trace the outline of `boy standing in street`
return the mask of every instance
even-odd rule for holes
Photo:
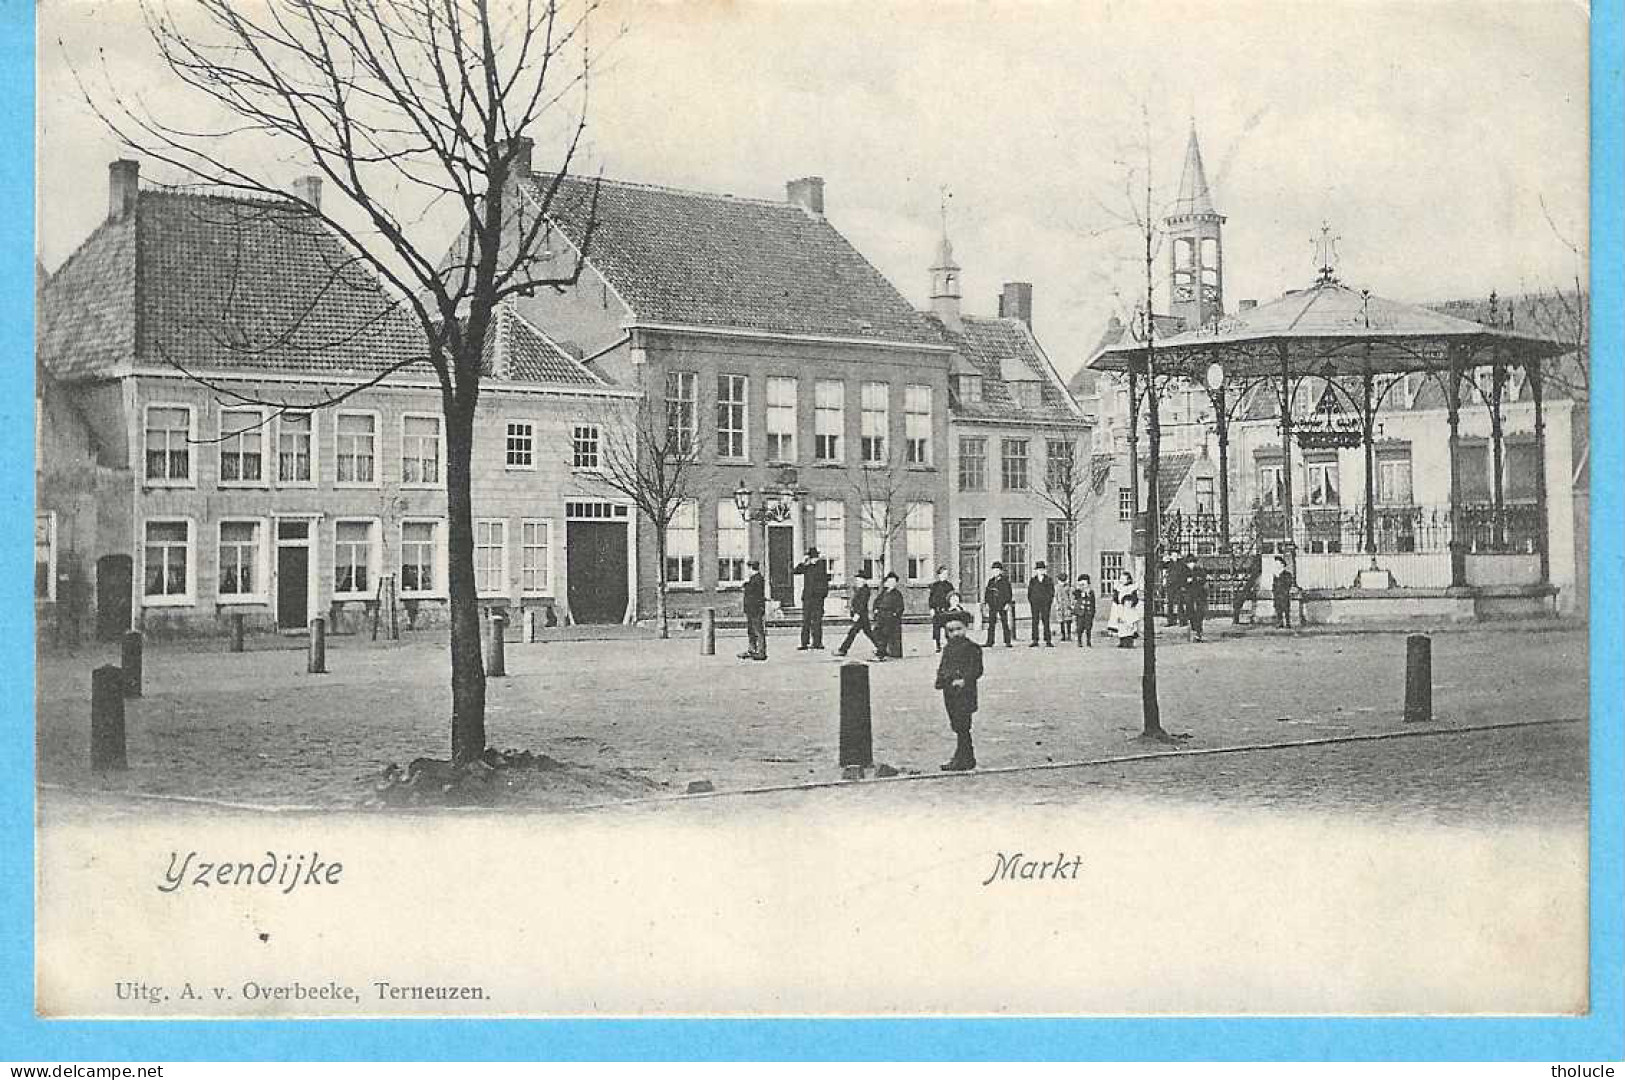
[[[905,601],[899,586],[899,576],[894,572],[888,572],[883,579],[883,587],[874,602],[873,608],[877,649],[876,660],[883,661],[889,658],[902,658],[902,619],[905,608]]]
[[[976,763],[971,735],[973,716],[978,707],[977,683],[983,673],[982,648],[966,636],[966,621],[961,612],[950,611],[945,618],[947,641],[941,656],[934,686],[942,691],[950,728],[957,737],[956,750],[951,760],[940,767],[944,771],[966,771],[976,768]]]
[[[1076,625],[1076,640],[1079,647],[1087,646],[1092,647],[1092,630],[1097,611],[1097,603],[1090,575],[1086,573],[1079,575],[1071,600],[1073,617]]]
[[[953,586],[948,579],[948,568],[939,567],[935,581],[931,584],[928,594],[928,607],[932,614],[933,622],[933,639],[937,652],[941,652],[945,617],[950,607],[950,598],[955,595]]]

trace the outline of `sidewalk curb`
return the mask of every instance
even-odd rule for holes
[[[1570,717],[1512,721],[1455,727],[1433,727],[1232,746],[1156,751],[1070,761],[986,768],[964,773],[921,772],[857,781],[837,779],[720,790],[705,793],[660,795],[551,808],[470,806],[454,807],[403,807],[382,811],[350,806],[293,805],[285,806],[238,802],[195,796],[91,790],[47,782],[36,783],[36,790],[90,795],[94,797],[170,803],[275,815],[361,813],[373,816],[480,813],[494,815],[570,814],[591,811],[845,787],[919,781],[952,781],[978,777],[1138,763],[1169,758],[1185,758],[1343,744],[1587,723],[1587,719]]]

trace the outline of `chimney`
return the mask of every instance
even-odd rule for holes
[[[1005,282],[998,304],[998,316],[1019,319],[1031,330],[1032,324],[1032,284],[1028,282]]]
[[[322,180],[320,176],[311,175],[301,177],[295,180],[292,185],[292,190],[295,196],[317,210],[321,209]]]
[[[1238,311],[1248,311],[1257,307],[1257,303],[1256,299],[1244,299],[1239,302]]]
[[[120,159],[112,162],[109,167],[110,193],[108,220],[119,220],[134,212],[138,197],[139,161]]]
[[[822,177],[810,176],[789,181],[786,183],[787,201],[813,216],[822,217],[824,213],[824,181]]]
[[[510,175],[521,178],[529,178],[532,174],[534,143],[532,138],[522,136],[512,140],[514,155],[510,165]],[[504,143],[504,150],[508,144]]]

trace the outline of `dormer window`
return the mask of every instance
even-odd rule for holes
[[[979,374],[960,374],[955,377],[954,389],[961,402],[980,402],[983,396],[982,391],[983,377]]]
[[[1036,382],[1011,382],[1007,384],[1010,395],[1018,406],[1029,409],[1036,408],[1040,405],[1040,384]]]

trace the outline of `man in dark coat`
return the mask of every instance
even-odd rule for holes
[[[1051,614],[1055,593],[1055,581],[1048,575],[1046,563],[1042,560],[1035,563],[1035,571],[1027,585],[1027,596],[1030,608],[1031,630],[1030,647],[1038,648],[1041,625],[1044,646],[1053,647],[1051,632]]]
[[[1192,641],[1202,642],[1203,626],[1208,607],[1207,588],[1207,570],[1196,558],[1193,553],[1188,553],[1185,558],[1184,582],[1185,586],[1185,598],[1184,609],[1191,631]]]
[[[878,651],[879,646],[871,629],[870,620],[870,607],[871,591],[865,573],[860,570],[856,576],[856,581],[849,598],[850,627],[842,644],[835,652],[837,656],[845,656],[860,632]]]
[[[1163,572],[1163,582],[1168,626],[1184,625],[1186,621],[1186,612],[1184,607],[1185,589],[1185,563],[1176,556],[1166,556],[1162,564]]]
[[[1274,570],[1272,578],[1272,597],[1276,626],[1291,629],[1291,598],[1294,585],[1294,579],[1285,559],[1278,555],[1274,559]]]
[[[793,568],[792,573],[803,576],[801,615],[801,635],[798,650],[823,650],[822,636],[824,607],[829,587],[829,579],[827,569],[816,547],[809,547],[804,560]]]
[[[971,734],[973,716],[978,707],[977,682],[983,676],[982,649],[965,635],[966,623],[961,613],[950,612],[946,620],[947,641],[940,659],[934,686],[942,692],[950,728],[957,737],[956,750],[951,760],[940,767],[944,771],[966,771],[976,768],[976,763]]]
[[[1002,562],[995,561],[990,568],[990,576],[984,591],[983,602],[987,609],[988,620],[985,647],[993,647],[995,639],[995,627],[1002,625],[1005,647],[1013,647],[1013,616],[1011,609],[1013,602],[1013,592],[1010,582],[1004,575]]]
[[[882,589],[874,600],[873,609],[875,628],[874,638],[877,646],[876,661],[883,661],[889,658],[901,658],[903,654],[901,631],[905,600],[900,588],[899,576],[894,572],[890,572],[885,575]]]
[[[933,639],[937,652],[941,651],[945,616],[949,610],[951,597],[955,595],[954,587],[948,579],[948,568],[939,566],[936,579],[931,585],[928,592],[928,607],[932,614],[933,624]]]
[[[759,563],[753,560],[746,564],[749,570],[743,593],[743,609],[745,617],[748,641],[748,651],[738,655],[740,659],[764,660],[768,658],[765,627],[766,601],[766,587]]]

